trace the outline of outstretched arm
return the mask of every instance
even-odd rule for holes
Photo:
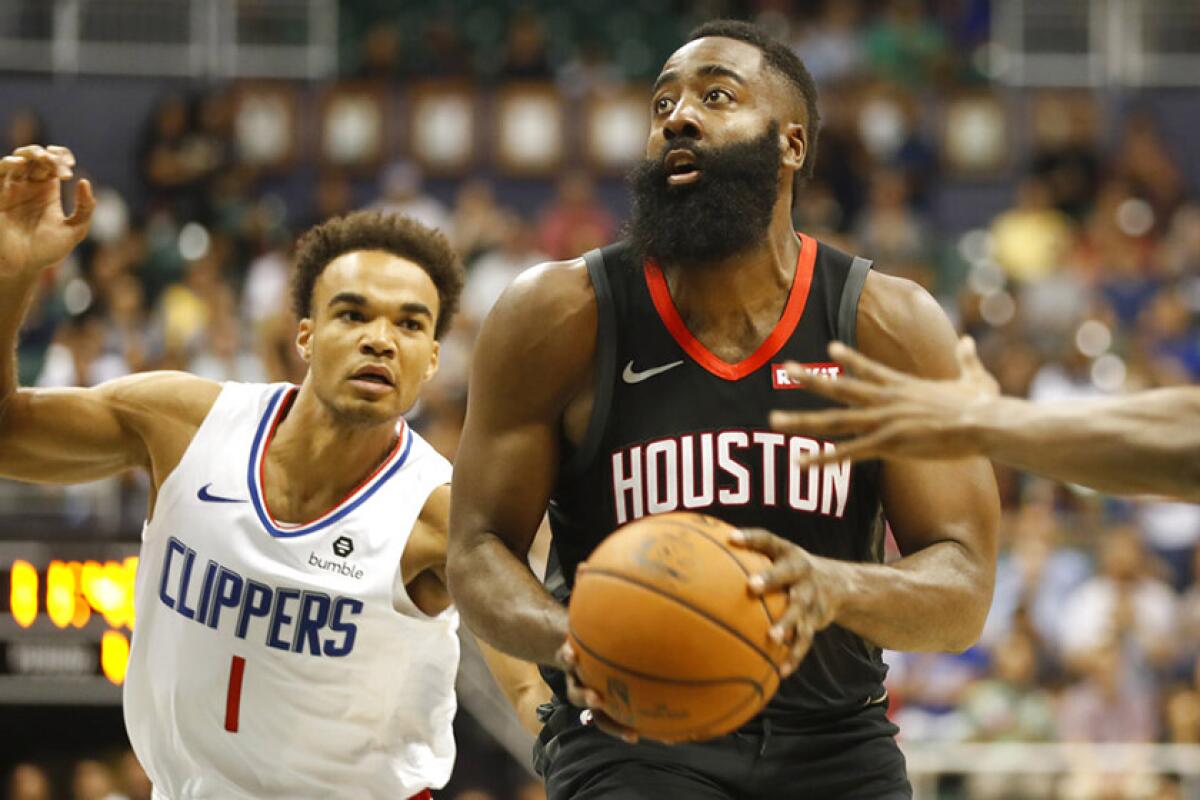
[[[792,669],[803,655],[814,632],[833,622],[882,647],[901,650],[962,650],[977,640],[990,604],[995,568],[999,499],[989,465],[976,457],[951,461],[886,460],[882,465],[881,486],[883,509],[904,558],[888,564],[853,563],[814,556],[788,541],[762,531],[743,531],[747,544],[766,553],[776,563],[752,588],[761,591],[780,586],[792,595],[780,632],[793,644]],[[874,273],[865,285],[858,316],[859,338],[865,351],[896,368],[939,379],[956,373],[953,330],[936,303],[914,284]],[[797,425],[785,429],[813,436],[817,430]]]
[[[894,370],[837,342],[830,347],[830,354],[856,377],[829,381],[806,375],[797,367],[791,374],[810,391],[851,407],[817,412],[779,412],[771,418],[774,425],[785,432],[803,430],[827,436],[853,436],[839,445],[836,452],[812,461],[881,458],[938,459],[978,454],[1007,465],[1113,494],[1159,493],[1193,501],[1200,499],[1200,387],[1160,389],[1111,398],[1039,404],[999,395],[996,382],[979,363],[972,340],[964,337],[957,346],[958,377],[932,381]]]
[[[95,203],[87,180],[76,185],[74,214],[66,216],[61,205],[61,181],[71,177],[75,158],[64,148],[29,146],[0,161],[0,476],[28,481],[66,483],[98,479],[137,466],[149,468],[157,484],[174,465],[167,454],[172,444],[185,446],[197,418],[202,418],[216,393],[216,385],[187,375],[155,373],[130,376],[89,389],[21,390],[17,386],[16,353],[18,332],[42,270],[61,262],[86,234]],[[154,437],[160,446],[153,449],[148,438]]]

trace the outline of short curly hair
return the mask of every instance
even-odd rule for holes
[[[316,281],[329,263],[343,255],[357,251],[383,251],[417,264],[430,276],[439,294],[439,310],[434,336],[439,339],[448,330],[458,306],[464,283],[464,268],[459,257],[441,232],[406,216],[378,211],[359,211],[330,219],[311,228],[300,239],[297,245],[291,286],[293,309],[300,319],[312,316],[312,297]]]

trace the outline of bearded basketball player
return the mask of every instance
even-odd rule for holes
[[[296,343],[309,368],[302,385],[218,384],[183,373],[141,373],[85,389],[41,390],[17,388],[14,356],[17,332],[42,270],[62,260],[86,233],[94,202],[87,181],[78,183],[74,215],[63,218],[59,181],[72,177],[73,156],[63,148],[28,147],[0,162],[0,425],[0,475],[26,481],[72,484],[140,467],[151,477],[152,497],[143,533],[135,596],[136,619],[124,698],[125,722],[133,748],[154,784],[155,798],[423,798],[448,780],[453,761],[454,683],[458,661],[457,619],[444,584],[450,466],[401,419],[438,366],[439,339],[453,316],[463,281],[462,266],[441,234],[407,219],[363,212],[331,220],[309,231],[299,242],[292,298],[300,321]],[[517,695],[532,666],[493,656],[506,691]]]
[[[989,467],[984,461],[839,463],[802,471],[790,468],[795,456],[836,446],[809,433],[771,431],[770,410],[819,408],[823,400],[794,389],[782,364],[796,361],[829,376],[842,370],[825,356],[832,339],[855,341],[864,352],[893,367],[933,378],[956,375],[954,330],[932,298],[910,282],[869,271],[870,264],[792,230],[790,213],[797,179],[811,173],[819,123],[814,83],[795,53],[745,22],[706,23],[666,62],[654,86],[646,161],[633,172],[634,210],[628,238],[575,260],[542,265],[522,275],[505,294],[483,327],[475,355],[465,431],[456,460],[448,569],[449,587],[467,624],[499,650],[543,664],[556,695],[535,756],[552,800],[611,798],[900,798],[912,795],[887,711],[880,649],[960,651],[976,641],[990,603],[999,499]],[[743,529],[743,543],[770,556],[773,568],[750,579],[751,591],[787,590],[790,603],[774,634],[793,645],[781,689],[766,709],[737,733],[704,742],[670,746],[639,740],[619,725],[619,707],[572,675],[565,605],[577,566],[616,526],[639,517],[683,509],[706,512]],[[543,587],[525,564],[525,553],[548,506],[560,575]],[[881,518],[889,523],[904,557],[883,565]]]

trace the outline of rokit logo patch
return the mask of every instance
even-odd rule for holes
[[[842,365],[835,362],[801,363],[800,365],[808,374],[818,378],[835,379],[839,377],[843,371]],[[803,385],[792,380],[783,364],[772,364],[771,368],[772,384],[774,389],[786,390],[795,389],[802,389]]]
[[[363,570],[353,563],[332,559],[323,559],[314,552],[310,552],[308,562],[310,566],[316,567],[325,571],[361,580],[364,574]],[[340,536],[332,543],[331,548],[335,555],[345,559],[354,552],[354,543],[349,537]]]

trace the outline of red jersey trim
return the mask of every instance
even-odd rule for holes
[[[756,371],[773,358],[792,335],[805,309],[811,285],[818,242],[803,234],[797,233],[801,245],[792,286],[782,316],[770,334],[750,356],[735,364],[730,364],[712,353],[691,333],[676,308],[661,268],[654,260],[647,259],[644,265],[645,276],[652,301],[662,321],[674,339],[692,359],[711,373],[725,380],[739,380]]]

